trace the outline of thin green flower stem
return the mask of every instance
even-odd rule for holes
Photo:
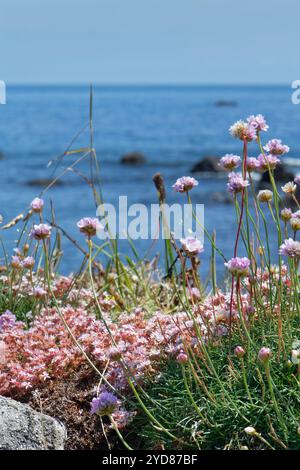
[[[207,423],[210,427],[214,427],[214,425],[204,416],[194,399],[188,384],[187,379],[186,373],[184,365],[181,365],[182,372],[185,388],[191,401],[191,402],[197,413],[203,421]]]
[[[269,361],[265,364],[265,370],[268,384],[270,392],[272,398],[272,402],[277,415],[279,421],[283,431],[286,442],[288,440],[287,433],[288,431],[286,426],[283,420],[283,418],[278,406],[277,400],[274,392],[273,383],[271,377]]]
[[[245,367],[244,360],[245,359],[241,358],[241,365],[243,380],[247,395],[252,405],[253,403],[253,401],[250,392],[247,380],[246,372]]]
[[[121,433],[119,429],[118,428],[117,424],[111,414],[109,417],[109,418],[111,422],[112,426],[119,438],[122,443],[126,449],[130,451],[134,450],[134,449],[130,447],[128,443],[126,442]]]
[[[210,242],[214,248],[223,259],[226,263],[227,262],[227,258],[225,257],[223,253],[216,245],[213,238],[209,233],[205,226],[201,224],[201,223],[198,219],[193,208],[193,206],[192,209],[192,214],[196,222],[199,226],[204,232],[208,238]],[[187,195],[188,203],[192,206],[192,204],[192,202],[189,194],[187,191]]]

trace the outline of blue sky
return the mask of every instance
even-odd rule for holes
[[[286,83],[300,78],[300,55],[298,49],[300,41],[300,0],[252,0],[248,2],[237,0],[31,0],[1,0],[0,25],[1,65],[1,79],[9,83],[105,83],[110,84],[159,83]]]

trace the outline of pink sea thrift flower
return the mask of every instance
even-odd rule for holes
[[[219,164],[219,166],[226,170],[230,170],[231,171],[239,166],[241,162],[241,158],[239,156],[232,154],[227,154],[221,158]]]
[[[97,414],[100,416],[110,416],[117,409],[118,405],[118,400],[116,396],[109,392],[102,392],[97,398],[93,398],[91,405],[91,414]]]
[[[236,257],[223,264],[228,268],[228,269],[233,276],[239,277],[248,275],[249,271],[250,261],[247,257]]]
[[[51,232],[51,227],[47,224],[45,224],[41,223],[43,224],[34,225],[33,228],[30,233],[30,237],[39,241],[42,240],[49,238],[50,238]]]
[[[202,243],[196,238],[192,237],[188,237],[180,240],[183,249],[188,255],[193,256],[197,255],[204,251],[204,249]]]
[[[228,179],[229,179],[227,185],[228,191],[233,194],[240,192],[249,185],[249,184],[248,180],[243,178],[242,174],[238,173],[231,172],[230,174],[229,172]]]
[[[21,269],[22,267],[22,261],[18,255],[13,255],[11,259],[11,266],[15,269]]]
[[[34,198],[30,205],[31,205],[32,210],[37,213],[41,212],[43,208],[44,204],[44,200],[37,197],[35,198]]]
[[[22,266],[27,269],[31,269],[33,268],[35,263],[35,259],[33,257],[29,256],[25,258],[24,259],[22,262]]]
[[[183,353],[185,352],[181,352],[177,355],[176,360],[177,362],[181,364],[183,364],[187,362],[188,362],[188,358],[187,354]]]
[[[190,191],[190,190],[198,185],[198,181],[195,178],[187,176],[184,176],[176,180],[175,184],[172,186],[175,191],[178,192],[182,193]]]
[[[77,223],[77,227],[78,227],[81,233],[82,233],[89,238],[90,238],[96,235],[98,230],[100,230],[104,227],[102,225],[97,218],[94,218],[87,217],[80,219]]]
[[[239,358],[240,358],[244,357],[245,353],[245,349],[244,351],[243,347],[239,346],[237,346],[234,351],[234,354]]]
[[[272,356],[272,352],[270,348],[264,347],[262,348],[261,348],[258,354],[258,359],[263,363],[267,363],[271,356]]]
[[[44,298],[47,293],[47,291],[43,288],[39,286],[35,287],[34,287],[33,291],[33,295],[36,299],[40,299]]]
[[[259,163],[259,169],[264,172],[265,171],[269,170],[267,169],[273,170],[275,169],[278,163],[280,163],[280,161],[276,156],[272,155],[266,155],[260,154],[257,159]]]
[[[283,145],[281,140],[279,139],[272,139],[263,147],[265,151],[272,155],[282,155],[289,152],[290,148],[286,145]]]
[[[260,162],[254,157],[248,157],[246,161],[246,168],[248,172],[252,172],[260,168]]]
[[[256,129],[248,124],[247,122],[240,120],[239,120],[230,127],[229,130],[230,134],[235,138],[245,141],[249,142],[257,138],[256,132]]]
[[[280,247],[279,252],[280,255],[286,256],[290,258],[294,258],[299,259],[300,257],[300,242],[292,239],[293,238],[291,238],[284,240],[284,241]]]
[[[252,115],[247,118],[247,121],[249,125],[258,131],[266,131],[270,128],[269,127],[266,123],[266,121],[263,115],[261,114],[255,115],[257,116]]]

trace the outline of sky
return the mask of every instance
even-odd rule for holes
[[[252,0],[248,2],[237,0],[1,0],[0,13],[0,79],[10,83],[47,83],[142,84],[287,83],[300,78],[300,55],[298,49],[300,42],[300,0]]]

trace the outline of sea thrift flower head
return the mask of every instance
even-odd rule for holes
[[[80,219],[77,223],[77,227],[78,227],[81,233],[82,233],[89,238],[90,238],[96,235],[98,230],[100,230],[104,227],[102,225],[97,218],[94,218],[87,217]]]
[[[190,298],[194,300],[198,300],[202,297],[201,296],[199,289],[195,287],[192,287],[192,288],[188,290],[188,294],[189,298]]]
[[[287,183],[281,187],[282,191],[286,193],[291,195],[295,193],[297,189],[297,185],[293,182],[289,182]]]
[[[278,163],[280,163],[280,161],[276,156],[272,155],[266,155],[260,154],[257,159],[259,163],[259,170],[264,171],[262,172],[269,170],[274,170],[277,166]]]
[[[282,209],[280,214],[283,221],[285,222],[289,221],[292,217],[292,210],[289,208],[285,208],[283,209]]]
[[[175,191],[178,192],[182,193],[190,191],[190,190],[198,185],[198,181],[195,178],[187,176],[184,176],[176,180],[175,184],[172,186]]]
[[[273,198],[273,192],[269,190],[262,190],[258,193],[257,197],[260,202],[264,202],[269,203]]]
[[[258,358],[260,362],[265,363],[267,363],[272,355],[272,352],[270,348],[264,347],[262,348],[261,348],[258,354]]]
[[[228,176],[229,179],[227,185],[228,191],[233,194],[239,193],[240,192],[249,185],[249,182],[245,179],[243,178],[242,174],[231,172]]]
[[[257,433],[254,427],[250,426],[249,426],[244,429],[245,433],[251,436],[255,436]]]
[[[245,141],[249,142],[257,138],[256,132],[256,129],[248,124],[247,122],[240,120],[239,120],[230,127],[229,130],[230,134],[235,138]]]
[[[32,211],[38,213],[42,211],[44,204],[44,200],[37,197],[33,199],[30,205],[31,205],[31,209],[34,210]]]
[[[181,352],[177,355],[176,360],[177,362],[181,364],[183,364],[187,362],[188,362],[188,357],[186,353],[182,352]]]
[[[260,162],[254,157],[248,157],[246,161],[246,168],[248,172],[252,172],[260,168]]]
[[[227,154],[221,158],[219,164],[219,166],[226,170],[230,170],[231,171],[239,166],[241,162],[241,158],[239,156],[232,154]]]
[[[279,252],[280,255],[287,256],[287,257],[299,259],[300,257],[300,242],[296,241],[291,238],[287,239],[286,239],[280,247]]]
[[[40,299],[44,298],[47,293],[45,289],[39,286],[33,288],[33,296],[38,299]]]
[[[5,311],[5,312],[0,315],[0,330],[6,327],[11,327],[15,324],[16,320],[16,318],[14,314],[8,310]]]
[[[252,115],[247,118],[247,123],[248,121],[249,126],[253,127],[257,131],[266,131],[270,128],[269,127],[266,123],[264,116],[260,114],[256,115],[257,116]]]
[[[91,414],[97,414],[100,416],[109,416],[116,411],[116,410],[118,406],[118,401],[116,396],[109,392],[102,392],[97,398],[93,398],[91,405]]]
[[[39,241],[42,240],[49,238],[50,238],[51,232],[51,227],[47,224],[37,224],[39,225],[34,225],[33,228],[30,233],[30,237]]]
[[[33,268],[35,263],[35,259],[33,257],[29,256],[25,258],[24,259],[22,262],[22,266],[27,269],[31,269]]]
[[[300,230],[300,218],[291,218],[290,220],[290,224],[293,231],[297,231]]]
[[[243,358],[245,354],[245,350],[240,346],[237,346],[234,351],[234,354],[239,358]]]
[[[18,255],[13,255],[11,261],[11,266],[15,269],[21,269],[22,267],[22,261]]]
[[[294,179],[294,183],[297,183],[295,184],[300,185],[300,175],[296,176]]]
[[[246,257],[236,257],[231,259],[227,262],[223,264],[228,268],[228,269],[233,276],[240,277],[248,275],[249,273],[250,260]]]
[[[196,238],[192,237],[188,237],[184,239],[179,240],[181,241],[182,247],[184,251],[187,255],[194,256],[199,254],[204,251],[204,249],[202,243]]]
[[[290,148],[286,145],[283,145],[281,140],[279,139],[272,139],[263,147],[265,151],[272,155],[282,155],[289,152]]]
[[[296,217],[292,216],[292,218],[290,220],[290,224],[293,231],[298,231],[300,228],[300,217],[294,216]]]

